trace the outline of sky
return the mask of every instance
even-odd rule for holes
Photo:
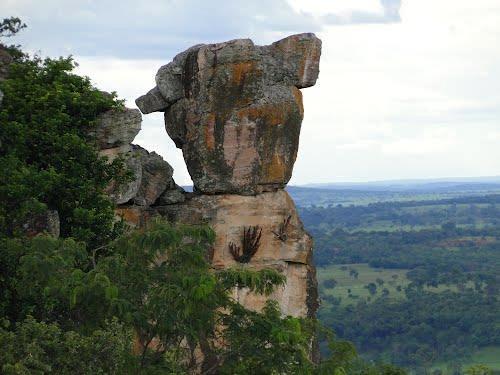
[[[150,0],[136,1],[126,0],[1,0],[0,15],[21,17],[29,27],[12,40],[31,52],[53,57],[72,54],[79,63],[78,72],[89,76],[98,88],[116,92],[131,107],[135,107],[134,100],[153,87],[156,71],[178,53],[197,43],[213,43],[238,38],[252,38],[256,44],[267,44],[294,33],[313,32],[324,41],[317,85],[303,90],[305,110],[298,156],[290,184],[500,175],[500,1],[494,0]],[[143,127],[134,142],[163,156],[174,168],[177,184],[191,184],[182,155],[165,132],[162,114],[143,115]]]

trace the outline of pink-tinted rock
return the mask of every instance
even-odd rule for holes
[[[312,34],[294,35],[267,46],[255,46],[250,39],[235,40],[218,44],[195,46],[175,57],[173,61],[159,70],[156,77],[157,87],[135,102],[145,114],[155,110],[164,111],[167,132],[183,153],[190,174],[197,190],[206,193],[226,193],[251,194],[283,188],[290,179],[297,152],[303,112],[302,97],[299,89],[314,85],[318,76],[321,47],[321,41]],[[163,97],[164,102],[158,101],[158,93]]]
[[[235,290],[233,295],[248,308],[259,310],[269,297],[277,300],[284,314],[303,317],[314,316],[318,304],[316,290],[315,270],[312,261],[312,240],[305,230],[297,214],[295,206],[287,192],[281,191],[262,193],[255,196],[246,196],[230,194],[194,196],[183,203],[156,207],[155,212],[171,221],[189,224],[205,223],[211,226],[217,234],[211,258],[213,266],[218,269],[234,267],[247,267],[252,269],[273,268],[284,274],[287,279],[286,286],[277,289],[271,297],[256,295],[243,289]],[[248,263],[238,263],[230,252],[230,243],[241,246],[244,228],[256,226],[261,230],[260,246]],[[280,226],[288,220],[285,230],[286,236],[279,237]],[[141,222],[142,218],[133,217],[136,222]],[[151,215],[151,211],[145,211],[143,215]]]

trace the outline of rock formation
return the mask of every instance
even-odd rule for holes
[[[273,268],[286,275],[287,283],[270,297],[278,301],[283,314],[302,317],[315,315],[318,304],[315,271],[312,261],[312,238],[305,232],[292,200],[284,188],[290,178],[297,153],[303,112],[301,89],[314,85],[318,76],[321,41],[312,34],[298,34],[265,46],[257,46],[249,39],[237,40],[216,44],[194,46],[176,56],[170,63],[160,68],[156,76],[156,87],[135,101],[144,114],[156,111],[164,112],[167,133],[182,151],[194,184],[194,193],[185,193],[172,180],[172,168],[157,155],[130,144],[140,128],[140,114],[133,110],[126,110],[120,113],[111,112],[103,115],[96,133],[101,154],[111,157],[123,156],[136,179],[120,189],[110,188],[110,193],[119,205],[117,212],[132,225],[141,226],[157,214],[175,222],[211,225],[216,233],[216,242],[211,257],[214,268],[224,268],[237,265],[254,269]],[[257,309],[262,308],[266,298],[241,289],[234,291],[234,297],[248,308]]]
[[[110,161],[119,156],[124,159],[126,167],[132,174],[132,180],[128,183],[118,187],[113,185],[108,187],[107,192],[118,205],[134,205],[142,207],[148,207],[160,202],[168,202],[167,204],[182,202],[184,198],[183,191],[174,183],[172,167],[155,152],[150,153],[141,147],[131,143],[141,128],[142,117],[138,109],[113,109],[101,114],[96,127],[90,135],[96,142],[96,146],[100,151],[101,156],[106,156]]]
[[[298,148],[300,128],[303,115],[302,95],[299,89],[314,85],[318,76],[321,41],[312,34],[302,34],[289,37],[267,46],[255,46],[250,39],[236,40],[218,44],[195,46],[176,56],[172,62],[160,68],[156,76],[157,87],[135,101],[142,112],[163,111],[165,115],[166,130],[177,146],[182,149],[189,171],[197,191],[208,194],[219,193],[233,193],[249,195],[283,188],[290,179]]]

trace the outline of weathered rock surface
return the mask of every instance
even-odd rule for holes
[[[164,205],[169,199],[172,203],[181,202],[182,189],[177,186],[172,178],[173,174],[173,170],[169,163],[165,161],[162,157],[154,152],[150,153],[142,147],[135,145],[130,145],[130,151],[123,153],[119,150],[109,149],[114,151],[110,154],[100,153],[112,158],[119,155],[125,159],[125,166],[132,172],[133,180],[118,187],[113,185],[109,186],[107,192],[117,204],[131,203],[140,206],[149,206],[154,204],[162,196],[166,197],[162,201]]]
[[[141,113],[136,109],[125,108],[123,109],[116,109],[110,110],[100,115],[97,126],[91,134],[96,140],[98,149],[102,150],[124,146],[131,144],[141,128],[142,118]]]
[[[314,316],[317,306],[315,270],[312,264],[312,239],[305,231],[296,211],[295,205],[286,191],[280,191],[263,193],[255,196],[246,196],[230,194],[212,195],[194,195],[182,203],[143,209],[137,206],[122,207],[120,213],[132,226],[142,226],[153,216],[160,215],[174,222],[193,224],[208,223],[217,234],[213,250],[212,265],[219,269],[236,266],[247,267],[254,269],[273,268],[283,273],[288,280],[284,288],[278,288],[270,298],[277,299],[283,313],[295,316]],[[236,261],[230,251],[230,243],[241,245],[244,228],[258,226],[262,231],[259,248],[249,263],[241,264]],[[234,290],[234,297],[248,307],[257,310],[263,306],[268,297],[253,294],[244,289]],[[289,224],[285,228],[286,235],[284,240],[278,237],[280,226],[288,219]]]
[[[257,46],[249,39],[235,40],[219,44],[194,46],[176,56],[172,62],[160,68],[156,76],[156,87],[135,101],[143,113],[164,112],[167,133],[182,151],[195,186],[194,193],[186,193],[176,185],[157,159],[144,161],[151,156],[142,156],[136,167],[139,184],[122,198],[128,203],[119,207],[117,213],[133,226],[142,227],[155,216],[159,215],[177,223],[210,225],[216,232],[215,244],[209,255],[214,268],[244,267],[252,269],[273,268],[286,275],[286,285],[276,289],[271,297],[260,296],[241,288],[233,290],[233,296],[247,308],[259,310],[270,297],[278,302],[283,314],[302,317],[315,315],[318,305],[317,285],[314,266],[312,262],[312,238],[305,232],[291,197],[283,189],[290,178],[297,153],[303,110],[301,89],[315,84],[319,71],[321,41],[312,34],[300,34],[289,37],[267,46]],[[122,153],[116,146],[104,151],[111,156]],[[145,174],[149,174],[146,185],[142,182]]]
[[[183,190],[176,185],[173,179],[173,170],[169,163],[164,161],[162,157],[154,152],[150,152],[139,146],[131,143],[141,129],[142,115],[138,109],[123,108],[110,110],[100,115],[97,125],[88,135],[94,140],[101,156],[105,156],[111,161],[118,157],[124,158],[126,168],[132,173],[132,180],[119,186],[112,184],[106,190],[107,194],[118,204],[133,204],[139,206],[151,206],[162,196],[162,204],[175,203],[183,200]]]
[[[210,194],[221,193],[253,194],[283,188],[290,179],[297,152],[301,123],[303,116],[302,96],[299,89],[314,85],[318,76],[321,41],[312,34],[301,34],[291,36],[267,46],[257,46],[249,39],[235,40],[218,44],[194,46],[175,57],[172,62],[160,68],[156,76],[156,87],[135,101],[143,113],[164,110],[167,133],[181,149],[197,191]]]

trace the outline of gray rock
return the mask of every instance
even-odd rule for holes
[[[145,114],[161,111],[165,111],[168,107],[170,103],[166,101],[157,87],[155,87],[146,94],[136,99],[135,104],[140,108],[141,112]]]
[[[162,194],[169,189],[175,189],[176,185],[172,177],[173,173],[172,167],[160,156],[154,152],[150,153],[142,147],[135,145],[131,145],[131,151],[125,153],[119,156],[124,158],[127,169],[132,172],[133,178],[130,182],[123,184],[118,187],[114,185],[108,187],[107,192],[116,204],[123,204],[132,203],[139,206],[149,206],[155,203]]]
[[[90,133],[90,136],[95,138],[98,149],[104,149],[113,148],[124,145],[130,144],[141,129],[142,117],[140,111],[136,109],[125,108],[123,109],[112,109],[100,115],[96,128]]]
[[[168,189],[164,192],[162,194],[158,199],[156,203],[158,206],[168,205],[180,203],[185,201],[186,197],[185,196],[185,191],[180,187],[176,185],[173,189]]]
[[[107,190],[110,197],[118,204],[124,204],[130,201],[137,196],[142,180],[142,159],[141,154],[133,150],[122,155],[121,155],[125,160],[125,166],[132,174],[132,180],[127,183],[122,184],[118,187],[115,185],[111,185]]]
[[[141,153],[142,176],[140,185],[136,195],[133,200],[136,205],[148,206],[154,204],[156,201],[165,190],[174,183],[172,178],[173,174],[173,168],[159,155],[154,152],[150,153],[141,148],[135,152]]]

